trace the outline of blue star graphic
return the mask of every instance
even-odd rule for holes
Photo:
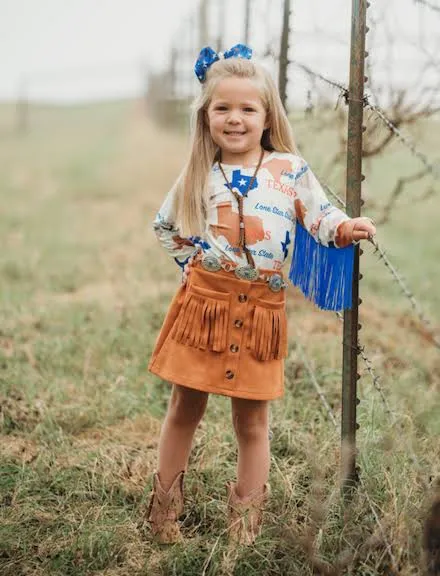
[[[285,240],[284,242],[281,242],[282,249],[284,254],[284,258],[286,258],[288,254],[288,246],[291,244],[290,235],[289,231],[286,231],[286,235]]]
[[[232,179],[231,184],[232,188],[236,188],[242,196],[247,196],[246,190],[252,178],[253,177],[242,174],[239,169],[232,172]],[[258,181],[256,177],[250,189],[251,190],[258,187]],[[226,188],[228,186],[225,184]]]

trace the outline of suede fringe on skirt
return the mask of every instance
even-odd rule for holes
[[[238,279],[230,271],[208,272],[197,263],[191,270],[188,285],[180,287],[171,304],[156,342],[149,365],[149,370],[168,382],[207,392],[242,398],[268,400],[282,396],[284,389],[284,359],[287,353],[287,326],[285,306],[285,291],[272,292],[267,283],[260,280],[252,282]]]

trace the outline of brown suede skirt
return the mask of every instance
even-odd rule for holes
[[[238,279],[233,273],[222,270],[215,272],[205,271],[198,262],[192,267],[187,285],[180,287],[173,299],[156,342],[148,368],[152,373],[169,382],[206,392],[248,399],[270,400],[282,396],[284,391],[284,359],[287,353],[287,323],[285,305],[285,289],[274,293],[263,280],[250,281]]]

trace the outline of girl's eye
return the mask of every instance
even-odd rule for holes
[[[254,112],[255,110],[255,109],[251,107],[248,107],[244,108],[244,111],[247,112]]]
[[[220,111],[224,111],[228,108],[226,106],[218,105],[220,106],[216,106],[215,109],[216,110]]]

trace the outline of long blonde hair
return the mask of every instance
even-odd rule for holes
[[[202,235],[205,223],[207,200],[207,190],[209,175],[219,149],[212,139],[206,120],[206,112],[217,84],[222,80],[229,77],[247,78],[255,82],[260,91],[262,101],[270,125],[263,133],[261,144],[264,149],[295,153],[296,149],[291,127],[284,109],[277,89],[268,71],[262,66],[252,61],[234,57],[219,60],[209,68],[200,94],[193,102],[191,122],[191,145],[189,158],[176,183],[174,190],[176,222],[183,236]]]

